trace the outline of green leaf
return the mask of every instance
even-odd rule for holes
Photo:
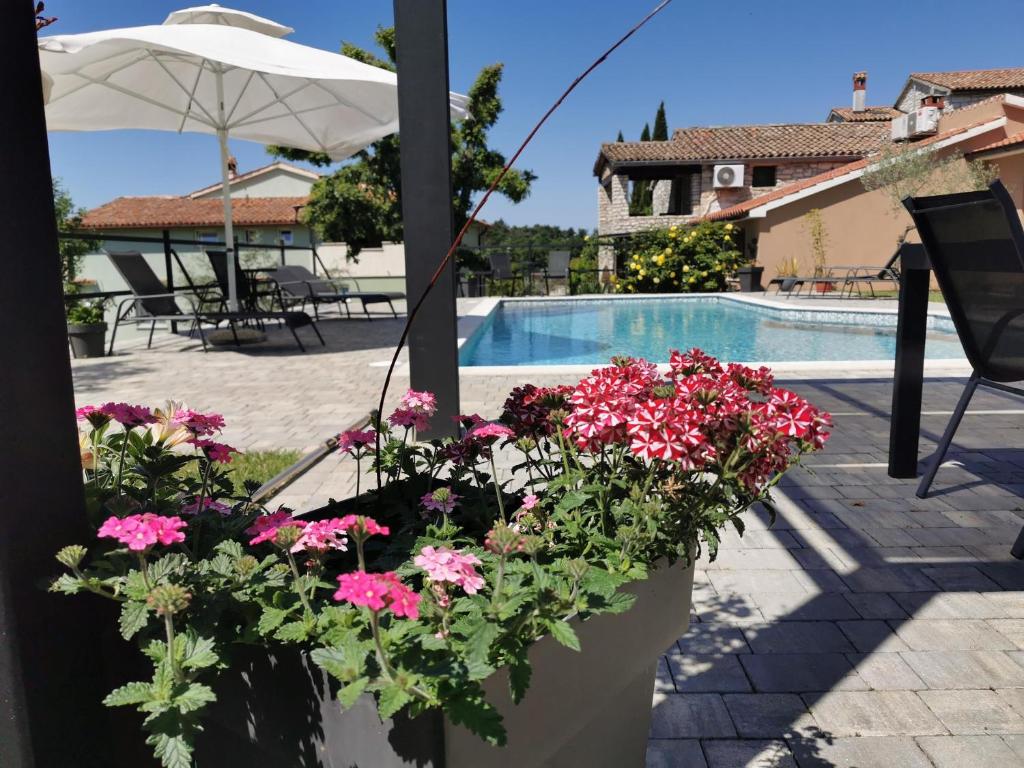
[[[270,607],[265,607],[258,624],[258,630],[261,635],[266,635],[279,627],[287,616],[290,611],[286,609]]]
[[[129,640],[147,624],[149,616],[148,606],[145,602],[129,601],[123,604],[119,619],[119,625],[120,631],[125,640]]]
[[[150,736],[146,741],[154,747],[154,754],[165,768],[192,768],[192,749],[183,736],[179,735],[172,736],[164,733],[160,733]]]
[[[202,709],[206,704],[216,701],[216,696],[212,689],[205,685],[198,683],[190,683],[182,692],[177,694],[174,698],[174,703],[182,714]]]
[[[110,707],[118,706],[137,705],[150,701],[153,697],[152,684],[145,682],[131,682],[114,690],[104,698],[103,704]]]
[[[580,643],[575,631],[567,621],[555,620],[550,622],[548,626],[552,637],[561,644],[575,651],[580,651]]]
[[[389,718],[399,711],[403,706],[412,700],[412,696],[397,685],[389,685],[381,690],[378,702],[378,708],[381,720]]]
[[[590,496],[579,491],[569,491],[559,501],[555,508],[556,512],[567,512],[577,508],[585,504],[590,500]]]
[[[470,636],[466,644],[465,662],[470,675],[471,679],[481,679],[489,674],[493,669],[488,663],[491,645],[499,633],[499,625],[489,622],[485,622],[480,624]]]
[[[309,627],[305,621],[294,621],[282,626],[273,634],[276,639],[288,642],[300,642],[307,639],[309,635]]]
[[[607,613],[623,613],[630,609],[636,601],[636,595],[624,592],[618,592],[607,598],[604,605],[601,610]]]
[[[351,683],[342,687],[338,694],[338,700],[342,707],[346,709],[352,706],[362,694],[370,681],[368,677],[359,677]]]
[[[181,661],[181,667],[188,669],[200,669],[212,666],[220,660],[215,648],[214,640],[190,633],[187,637],[184,648],[184,655]]]
[[[510,691],[513,701],[516,705],[521,701],[529,686],[532,673],[531,665],[527,659],[525,657],[512,660],[508,666]]]
[[[78,578],[69,574],[63,574],[50,585],[49,591],[71,595],[79,593],[84,587],[83,582]]]
[[[503,746],[507,740],[507,735],[502,723],[502,719],[499,713],[486,700],[481,691],[477,690],[452,698],[445,702],[444,710],[449,719],[454,723],[463,725],[489,743],[496,746]]]

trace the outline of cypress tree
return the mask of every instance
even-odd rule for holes
[[[618,135],[615,142],[619,143],[624,142],[624,138],[623,134],[621,130],[619,130]]]
[[[665,111],[664,100],[659,105],[654,123],[652,135],[652,140],[657,141],[665,141],[669,138],[667,121]]]

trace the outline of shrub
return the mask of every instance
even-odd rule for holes
[[[616,278],[616,288],[618,293],[668,293],[717,292],[726,290],[726,278],[734,273],[744,262],[741,231],[731,223],[704,222],[685,230],[674,226],[666,230],[642,233],[630,238],[618,247],[620,275]]]

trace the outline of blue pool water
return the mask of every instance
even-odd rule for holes
[[[893,360],[895,345],[895,316],[871,312],[841,313],[824,309],[813,313],[760,307],[727,299],[674,297],[642,299],[579,299],[502,302],[460,350],[461,366],[600,364],[615,355],[641,356],[656,362],[666,362],[669,349],[698,347],[723,360],[752,362],[870,360]],[[951,359],[964,357],[949,320],[932,318],[925,351],[928,358]]]

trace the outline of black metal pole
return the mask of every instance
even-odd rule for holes
[[[169,229],[162,229],[162,236],[165,263],[166,285],[168,293],[174,293],[174,281],[172,259],[172,249]],[[175,334],[178,332],[178,323],[175,321],[170,322],[171,332]]]
[[[915,478],[917,473],[927,319],[930,266],[923,245],[903,244],[900,255],[900,281],[895,360],[890,425],[890,441],[888,473],[893,478]]]
[[[401,134],[402,201],[407,293],[410,306],[424,293],[437,265],[449,248],[454,236],[452,199],[450,126],[446,10],[446,0],[394,0],[398,78],[399,122],[411,128]],[[441,437],[455,433],[454,417],[459,413],[459,397],[455,261],[452,260],[417,315],[409,337],[411,388],[435,392],[439,407],[430,431],[423,437]]]
[[[0,379],[5,445],[0,463],[0,675],[0,766],[11,768],[115,765],[108,753],[103,723],[101,668],[95,604],[46,593],[47,582],[61,570],[53,558],[58,547],[74,543],[88,543],[55,222],[33,3],[11,0],[0,5],[0,64],[8,75],[0,79],[0,101],[9,106],[0,112],[0,221],[9,258],[5,259],[8,284],[19,286],[4,297],[3,311],[8,320],[6,333],[0,334],[0,358],[6,363]]]

